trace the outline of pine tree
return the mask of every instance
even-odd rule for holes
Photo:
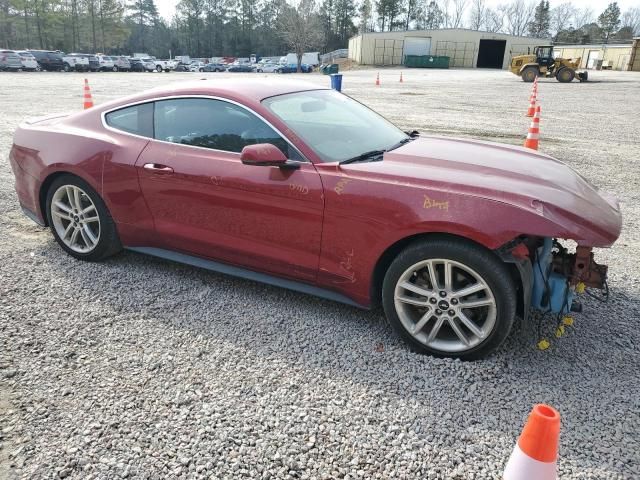
[[[546,38],[550,36],[550,27],[551,21],[549,1],[541,0],[539,4],[536,7],[533,21],[529,23],[528,27],[529,35],[538,38]]]
[[[598,24],[603,32],[605,42],[608,42],[610,36],[616,32],[619,27],[620,23],[620,9],[616,1],[609,4],[602,14],[598,18]]]
[[[133,50],[144,52],[145,48],[147,33],[147,27],[152,26],[158,19],[158,12],[154,0],[135,0],[126,8],[130,11],[129,19],[133,22],[135,26],[132,30],[132,35],[129,42]]]
[[[427,6],[424,17],[424,28],[429,29],[437,29],[441,27],[444,20],[444,16],[442,11],[436,1],[431,0]]]
[[[361,33],[367,33],[370,29],[370,23],[372,16],[372,6],[370,0],[364,0],[361,5],[359,10],[360,18],[360,24],[359,28]]]

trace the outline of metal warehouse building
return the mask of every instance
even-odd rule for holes
[[[558,45],[554,46],[554,55],[565,58],[581,58],[580,68],[593,69],[607,69],[628,71],[626,70],[640,71],[640,38],[634,39],[633,43],[622,44],[594,45]]]
[[[512,56],[532,52],[536,45],[549,45],[552,40],[478,31],[466,29],[437,29],[428,30],[377,32],[363,34],[350,38],[348,51],[349,59],[364,65],[403,65],[405,55],[429,55],[450,57],[450,67],[483,68],[507,68]]]

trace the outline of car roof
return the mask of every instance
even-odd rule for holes
[[[322,87],[306,81],[281,79],[252,79],[244,78],[242,79],[220,79],[202,80],[182,82],[152,89],[146,92],[147,96],[158,96],[158,94],[169,96],[190,95],[194,94],[230,97],[244,97],[258,102],[269,97],[302,91],[330,89],[327,87]]]
[[[134,104],[166,97],[195,96],[204,96],[219,97],[243,103],[247,105],[258,104],[264,99],[269,97],[305,91],[320,90],[330,90],[330,87],[322,87],[305,81],[282,79],[216,79],[184,81],[155,88],[100,104],[97,108],[82,110],[69,117],[71,121],[74,117],[81,118],[94,113],[115,110]]]

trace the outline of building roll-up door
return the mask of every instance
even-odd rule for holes
[[[431,54],[431,37],[405,37],[404,42],[403,56],[409,55],[424,56]]]

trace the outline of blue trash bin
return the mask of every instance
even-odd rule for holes
[[[335,91],[341,92],[342,82],[342,74],[332,74],[330,75],[331,83],[331,88],[337,90]]]

